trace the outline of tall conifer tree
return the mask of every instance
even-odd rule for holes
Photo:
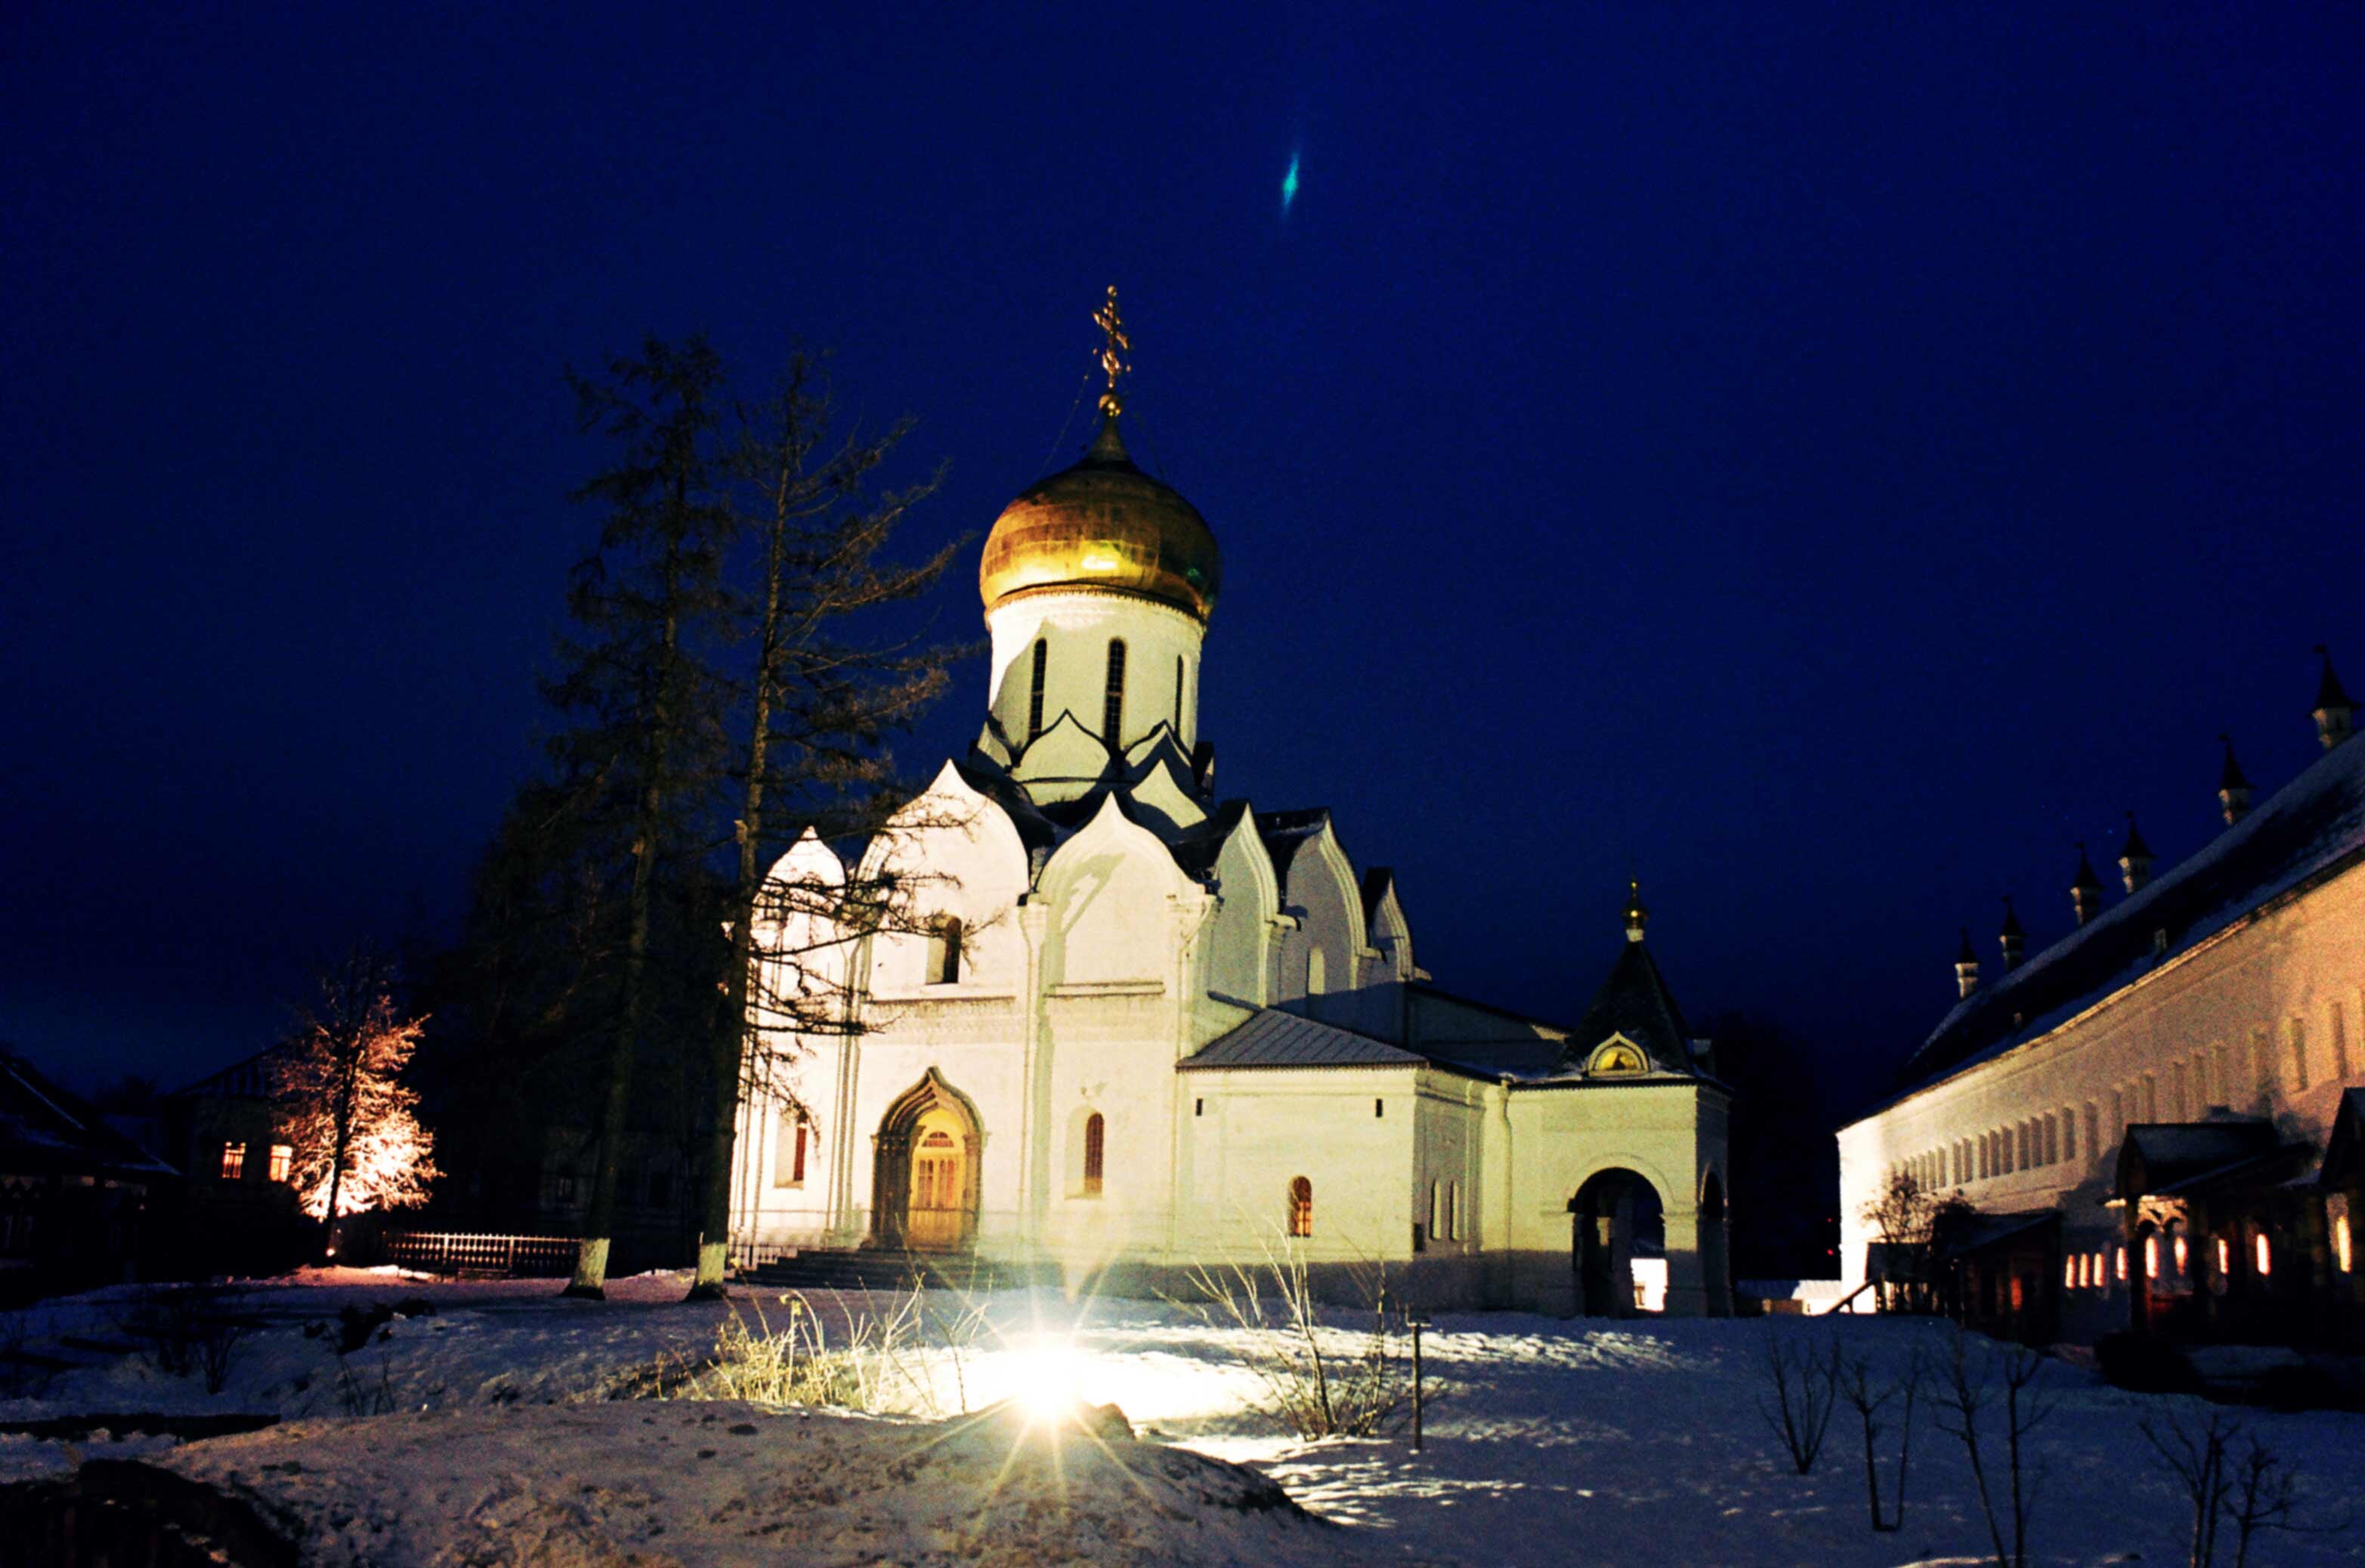
[[[635,1061],[646,1047],[652,1011],[648,965],[661,880],[695,876],[703,847],[698,827],[716,777],[728,691],[711,662],[727,630],[723,565],[734,520],[723,486],[724,371],[719,357],[701,337],[676,346],[647,339],[639,357],[612,360],[602,379],[571,376],[582,425],[616,442],[620,459],[576,492],[603,511],[600,549],[575,569],[567,603],[577,633],[561,642],[564,667],[545,693],[571,724],[550,743],[565,785],[588,818],[621,830],[630,866],[623,947],[607,1038],[593,1182],[575,1275],[566,1294],[600,1298],[615,1226],[621,1157],[632,1100]]]

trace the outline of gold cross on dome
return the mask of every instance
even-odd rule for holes
[[[1124,330],[1118,308],[1117,289],[1110,285],[1105,302],[1093,319],[1104,333],[1104,342],[1099,357],[1101,365],[1107,377],[1107,388],[1099,403],[1104,415],[1114,418],[1122,410],[1122,398],[1118,390],[1119,381],[1131,368],[1123,356],[1130,348],[1130,341]]]

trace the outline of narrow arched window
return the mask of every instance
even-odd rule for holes
[[[1044,706],[1048,663],[1048,640],[1038,638],[1034,644],[1032,653],[1028,720],[1028,737],[1030,741],[1042,733],[1044,722]]]
[[[1122,745],[1122,723],[1126,656],[1126,644],[1121,639],[1112,639],[1108,645],[1104,711],[1104,739],[1113,746]]]
[[[1175,661],[1174,699],[1173,711],[1173,734],[1179,745],[1182,732],[1183,687],[1185,676],[1182,655],[1177,655]]]
[[[1313,1192],[1310,1180],[1304,1176],[1294,1177],[1288,1188],[1288,1235],[1294,1238],[1309,1238],[1312,1234],[1313,1212]]]
[[[928,982],[934,984],[954,984],[959,981],[965,935],[963,923],[957,917],[946,916],[938,920],[931,933],[929,961]]]
[[[1103,1192],[1104,1148],[1104,1122],[1101,1114],[1094,1113],[1088,1116],[1084,1126],[1082,1191],[1086,1196],[1097,1196]]]

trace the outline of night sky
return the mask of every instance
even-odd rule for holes
[[[2008,891],[2039,946],[2068,928],[2076,839],[2108,868],[2131,807],[2166,863],[2207,841],[2224,729],[2264,792],[2307,763],[2318,641],[2365,692],[2359,410],[2365,386],[2365,38],[2332,7],[2140,6],[2070,20],[2062,7],[1437,9],[1425,19],[1079,9],[1014,22],[976,7],[566,8],[550,13],[12,6],[0,75],[0,1035],[78,1085],[135,1070],[181,1082],[268,1043],[315,962],[353,942],[448,932],[474,856],[536,756],[537,676],[594,520],[564,499],[603,454],[575,430],[564,369],[701,329],[754,377],[799,342],[833,349],[842,399],[869,421],[919,415],[906,477],[950,463],[912,548],[987,528],[1004,500],[1083,444],[1094,305],[1116,283],[1135,340],[1134,452],[1205,511],[1226,553],[1201,709],[1225,793],[1272,809],[1328,803],[1357,863],[1395,866],[1419,960],[1450,988],[1570,1018],[1614,960],[1624,876],[1642,877],[1655,952],[1689,1012],[1758,1011],[1816,1044],[1843,1101],[1869,1093],[1949,1005],[1957,924],[1988,951]],[[917,778],[976,731],[983,664],[900,756]],[[947,636],[978,634],[972,554],[936,606]]]

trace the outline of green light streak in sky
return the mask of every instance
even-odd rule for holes
[[[1281,186],[1282,208],[1284,217],[1290,210],[1299,187],[1299,156],[1294,153]]]

